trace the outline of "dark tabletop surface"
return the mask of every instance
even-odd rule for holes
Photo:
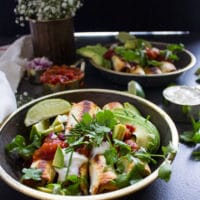
[[[191,155],[193,150],[199,146],[190,146],[180,143],[178,152],[173,164],[173,169],[171,179],[167,183],[159,179],[144,189],[134,194],[129,195],[119,199],[124,200],[200,200],[200,162],[194,160]],[[175,83],[178,84],[194,86],[199,84],[195,81],[197,77],[194,74],[197,68],[200,67],[200,33],[189,33],[181,35],[139,35],[138,37],[146,38],[152,41],[159,41],[171,43],[183,43],[187,49],[191,51],[196,57],[197,61],[194,67],[179,77]],[[87,62],[86,69],[85,88],[102,88],[120,90],[127,90],[126,86],[118,85],[105,79]],[[19,199],[30,200],[31,198],[17,192],[8,186],[2,181],[0,179],[0,197],[4,199],[13,199],[17,200]],[[18,93],[21,94],[26,90],[32,98],[36,98],[42,95],[42,90],[40,85],[31,85],[25,77],[19,86]],[[76,46],[79,47],[88,44],[95,44],[99,42],[104,43],[109,43],[115,40],[113,36],[108,36],[106,37],[76,37]],[[153,88],[144,88],[147,99],[162,107],[162,92],[165,87],[155,87]],[[180,123],[175,123],[180,135],[185,130],[191,129],[190,124]],[[0,45],[8,44],[15,40],[17,37],[10,38],[0,37]]]

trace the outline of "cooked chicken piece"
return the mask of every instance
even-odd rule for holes
[[[112,183],[112,180],[116,179],[117,176],[115,172],[111,167],[107,166],[106,161],[104,155],[95,155],[90,161],[89,169],[90,179],[90,188],[89,190],[90,194],[96,194],[108,191],[112,191],[118,189],[117,186]]]
[[[83,193],[83,194],[87,195],[88,193],[88,187],[89,189],[88,180],[88,163],[85,163],[80,167],[79,172],[81,180],[80,187],[80,188]]]
[[[31,169],[32,168],[42,169],[42,174],[41,178],[47,183],[51,183],[52,182],[54,178],[56,173],[53,166],[52,167],[52,163],[51,161],[41,160],[36,160],[38,161],[34,161],[31,165]]]
[[[124,68],[126,68],[126,62],[121,59],[119,59],[121,58],[115,55],[114,56],[113,55],[111,59],[112,61],[114,70],[118,72],[124,71]]]
[[[130,73],[133,74],[144,75],[145,73],[144,69],[139,65],[138,65],[134,67],[133,66],[130,70]]]
[[[96,114],[100,109],[97,105],[90,101],[84,100],[78,103],[75,103],[73,104],[70,112],[68,118],[68,120],[66,128],[66,132],[67,132],[73,127],[77,124],[77,122],[81,121],[82,117],[84,113],[88,113],[92,116],[95,116]]]
[[[145,67],[145,73],[148,74],[162,74],[162,72],[159,67]]]
[[[116,108],[123,108],[123,105],[119,102],[111,102],[103,106],[103,109],[106,110],[112,110]]]
[[[67,170],[69,174],[67,175],[74,175],[78,177],[80,177],[81,182],[80,183],[80,191],[84,194],[88,194],[88,158],[84,155],[77,152],[73,152],[72,157],[71,163],[69,169],[68,168],[71,153],[65,153],[65,149],[63,149],[64,159],[65,166],[62,168],[55,168],[56,171],[58,176],[58,181],[61,182],[65,182],[66,180],[66,176]]]
[[[162,72],[163,73],[168,73],[169,72],[176,71],[176,66],[175,68],[174,64],[171,63],[166,61],[162,61],[161,64],[160,69]]]
[[[27,180],[23,180],[24,185],[25,184],[33,187],[42,186],[46,185],[48,183],[54,182],[53,181],[55,177],[56,173],[52,165],[52,162],[51,161],[41,160],[36,160],[38,161],[34,161],[31,165],[30,168],[41,169],[42,171],[41,179],[40,181],[32,180],[33,179]]]

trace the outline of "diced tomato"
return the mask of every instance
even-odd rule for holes
[[[104,54],[104,58],[110,60],[115,53],[112,49],[110,49]]]
[[[126,128],[129,129],[130,132],[135,132],[136,128],[132,125],[128,124],[126,124]]]
[[[130,146],[132,151],[136,151],[140,148],[139,147],[133,139],[128,139],[124,141],[126,142],[125,143]]]
[[[69,67],[65,65],[61,65],[63,66],[54,66],[49,68],[44,72],[40,78],[41,82],[44,83],[52,84],[54,85],[58,83],[65,84],[66,84],[71,81],[76,80],[81,80],[79,79],[83,78],[84,74],[79,68],[75,68]]]
[[[126,124],[126,130],[124,138],[125,140],[130,139],[132,138],[133,134],[134,131],[135,133],[135,129],[136,130],[134,126],[129,124]]]
[[[46,160],[52,160],[56,151],[57,147],[60,146],[62,148],[64,148],[68,146],[65,142],[57,138],[56,139],[52,139],[47,137],[44,141],[44,142],[41,147],[34,152],[33,157],[33,161],[41,159]]]
[[[146,48],[146,53],[150,60],[151,59],[156,60],[159,54],[159,50],[155,48]]]

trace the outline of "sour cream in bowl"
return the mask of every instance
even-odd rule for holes
[[[192,117],[197,120],[200,116],[200,89],[196,87],[187,86],[183,85],[182,86],[178,85],[180,86],[171,86],[166,88],[163,92],[164,102],[163,107],[171,116],[175,121],[187,121],[191,120],[191,116]]]

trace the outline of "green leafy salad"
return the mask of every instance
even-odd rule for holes
[[[177,70],[174,62],[179,60],[178,53],[184,50],[184,44],[170,44],[163,46],[165,48],[159,48],[152,43],[146,40],[137,38],[134,36],[127,33],[122,32],[117,36],[118,42],[113,44],[108,47],[104,46],[100,44],[93,45],[89,45],[82,47],[77,50],[77,54],[87,58],[90,58],[94,64],[117,72],[122,72],[140,75],[157,74],[169,73]]]
[[[21,171],[21,182],[36,189],[50,193],[64,195],[92,195],[116,190],[136,183],[151,174],[154,165],[161,161],[166,159],[165,163],[159,167],[159,177],[168,181],[171,173],[171,167],[170,163],[166,158],[170,155],[175,155],[176,152],[171,145],[160,147],[160,137],[159,132],[155,125],[150,121],[150,116],[143,117],[138,109],[133,105],[127,102],[123,103],[117,102],[110,102],[101,107],[91,101],[85,100],[72,104],[65,100],[61,99],[47,99],[36,104],[28,110],[25,120],[25,124],[30,132],[28,141],[21,135],[17,135],[7,146],[6,150],[12,159],[23,159],[23,163]]]

